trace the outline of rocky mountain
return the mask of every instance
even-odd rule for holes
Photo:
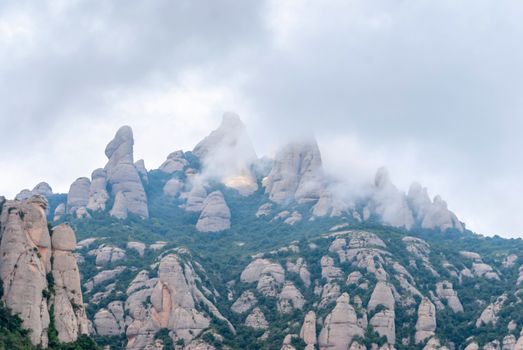
[[[287,144],[270,160],[258,158],[239,116],[227,112],[220,126],[190,151],[166,151],[166,161],[157,169],[147,170],[144,160],[134,161],[132,128],[122,127],[106,147],[107,165],[73,181],[68,194],[57,194],[45,183],[21,192],[15,200],[1,200],[0,231],[0,276],[3,286],[0,313],[20,320],[20,331],[15,324],[6,335],[30,330],[28,343],[54,349],[76,341],[78,349],[91,348],[78,345],[88,334],[99,346],[109,349],[166,349],[189,350],[238,349],[316,350],[395,349],[523,349],[523,302],[521,298],[523,278],[523,241],[484,237],[470,232],[439,196],[430,199],[428,190],[415,182],[406,193],[396,187],[386,169],[380,169],[361,196],[342,197],[323,167],[319,146],[313,138]]]

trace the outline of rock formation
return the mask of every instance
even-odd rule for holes
[[[316,327],[316,315],[314,311],[310,311],[306,314],[300,333],[300,338],[302,338],[306,345],[305,350],[314,350],[316,346],[317,342]]]
[[[370,325],[372,325],[375,331],[381,336],[385,336],[389,344],[395,344],[396,340],[395,331],[395,313],[393,310],[385,309],[374,314],[370,321]]]
[[[432,202],[428,196],[427,189],[417,183],[413,183],[410,188],[408,194],[408,200],[415,214],[416,219],[424,229],[438,229],[442,231],[449,229],[455,229],[463,233],[464,228],[463,226],[454,213],[448,210],[446,202],[442,200],[441,196],[436,196]]]
[[[109,195],[107,191],[107,175],[104,169],[97,169],[92,172],[91,178],[91,184],[89,190],[87,208],[93,211],[104,211],[106,208],[106,203],[109,198]]]
[[[318,200],[324,188],[324,182],[321,155],[315,139],[309,141],[293,143],[289,144],[278,152],[275,158],[273,166],[269,174],[264,180],[265,192],[273,202],[284,205],[294,202],[304,203]]]
[[[149,183],[149,179],[147,170],[145,166],[145,163],[143,159],[140,159],[134,163],[135,167],[139,174],[143,184],[147,184]]]
[[[165,173],[172,174],[179,171],[183,171],[187,167],[189,163],[185,158],[183,150],[172,152],[172,153],[168,155],[167,160],[161,165],[159,169]]]
[[[374,192],[371,201],[371,205],[374,211],[381,219],[384,223],[396,227],[402,227],[410,230],[414,225],[414,220],[413,215],[409,207],[406,196],[398,190],[398,189],[391,181],[388,172],[385,168],[380,168],[376,174]]]
[[[424,342],[427,339],[435,335],[436,325],[436,309],[434,305],[428,298],[424,297],[421,302],[418,309],[418,317],[416,325],[415,342],[417,344]]]
[[[74,215],[77,215],[77,211],[87,206],[89,201],[89,192],[91,184],[90,179],[83,177],[76,179],[71,185],[67,197],[67,213]]]
[[[28,199],[34,195],[40,195],[44,197],[49,198],[53,193],[51,186],[48,183],[44,182],[39,182],[32,190],[26,189],[23,190],[15,196],[15,199],[20,201]]]
[[[256,307],[247,317],[245,321],[245,325],[254,329],[259,329],[263,330],[268,329],[269,325],[263,313],[260,308]]]
[[[47,332],[50,322],[49,310],[53,307],[55,315],[55,325],[60,341],[75,341],[79,334],[87,334],[87,324],[80,286],[80,278],[75,258],[72,252],[76,245],[75,235],[71,228],[64,224],[54,228],[52,240],[48,229],[46,217],[47,202],[45,198],[37,195],[23,201],[8,201],[3,204],[0,216],[0,275],[4,291],[2,300],[8,308],[22,319],[22,327],[31,330],[30,339],[33,344],[47,347]],[[53,275],[54,285],[49,285],[48,278]]]
[[[217,232],[226,230],[230,228],[231,213],[227,205],[221,192],[220,191],[216,191],[209,194],[203,203],[202,211],[196,225],[197,230],[201,232]]]
[[[282,289],[282,290],[278,298],[278,302],[277,307],[279,312],[285,314],[291,313],[295,309],[301,310],[305,304],[305,300],[302,294],[296,287],[292,282],[286,282]]]
[[[379,280],[372,294],[369,302],[367,307],[368,311],[372,311],[379,305],[383,305],[389,310],[394,311],[395,302],[391,287],[386,283]]]
[[[448,281],[444,281],[436,283],[436,293],[439,298],[446,300],[449,307],[455,312],[464,312],[463,307],[459,299],[457,292],[453,288],[453,284]]]
[[[348,294],[344,293],[337,299],[335,308],[332,311],[325,319],[324,324],[319,336],[319,343],[320,349],[339,350],[343,350],[348,349],[354,337],[363,336],[364,332],[362,328],[358,324],[356,312],[349,302],[350,298]]]
[[[251,308],[257,304],[257,299],[253,293],[254,292],[248,291],[244,291],[241,295],[233,304],[231,307],[231,311],[240,314],[244,313],[251,309]]]
[[[154,335],[158,330],[165,328],[169,330],[169,334],[175,342],[181,339],[187,344],[209,327],[211,320],[211,315],[226,323],[234,333],[234,328],[220,313],[199,288],[196,281],[200,279],[185,251],[178,251],[163,256],[158,265],[158,278],[148,278],[148,272],[140,273],[130,285],[127,292],[128,296],[125,306],[126,312],[129,316],[127,331],[128,342],[127,349],[142,349],[154,342]],[[200,305],[204,305],[206,310],[200,309]]]
[[[112,195],[115,196],[115,201],[110,213],[117,218],[126,218],[129,212],[144,218],[148,217],[147,199],[138,170],[136,168],[133,161],[133,148],[134,142],[132,130],[129,126],[124,126],[119,129],[114,138],[106,147],[105,153],[109,160],[105,167],[107,175],[107,182],[110,186]]]
[[[228,187],[238,190],[241,195],[250,195],[258,189],[257,180],[252,168],[257,160],[257,157],[246,130],[245,126],[237,115],[233,113],[224,113],[221,125],[214,131],[195,146],[193,153],[200,159],[203,168],[202,170],[205,175],[211,178],[216,178]]]

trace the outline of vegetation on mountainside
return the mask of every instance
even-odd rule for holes
[[[337,255],[327,251],[332,239],[321,236],[335,225],[346,221],[351,229],[361,229],[374,233],[383,240],[392,256],[414,276],[417,288],[425,295],[434,290],[438,281],[447,280],[452,283],[465,309],[464,313],[455,314],[447,309],[437,311],[438,335],[442,341],[464,344],[467,337],[475,336],[480,345],[506,335],[508,322],[513,319],[520,328],[523,324],[523,303],[516,303],[518,268],[523,262],[520,258],[512,268],[502,268],[501,261],[509,254],[523,255],[523,241],[519,239],[503,239],[499,237],[484,237],[467,232],[420,230],[409,232],[369,222],[362,224],[349,219],[344,220],[327,218],[310,221],[306,219],[290,227],[279,220],[272,220],[273,216],[257,218],[254,214],[266,199],[261,190],[249,197],[242,197],[235,191],[216,183],[213,188],[221,190],[232,213],[232,225],[229,231],[214,234],[200,233],[194,228],[199,214],[185,212],[180,206],[181,200],[164,196],[162,190],[165,183],[170,177],[159,171],[151,171],[145,187],[148,195],[150,219],[144,220],[131,215],[126,220],[116,220],[105,213],[93,212],[88,220],[65,217],[75,228],[78,240],[96,236],[103,241],[125,249],[127,241],[138,241],[149,244],[159,241],[167,242],[165,249],[184,246],[189,249],[193,258],[205,268],[209,279],[202,282],[216,288],[219,294],[216,304],[222,314],[235,325],[238,335],[233,335],[224,323],[216,319],[212,319],[212,328],[224,338],[223,342],[215,340],[212,333],[207,332],[200,336],[219,349],[225,346],[235,349],[279,349],[286,334],[298,334],[304,317],[318,299],[314,294],[314,284],[307,289],[297,274],[288,273],[287,277],[303,294],[307,302],[302,311],[296,310],[287,316],[277,313],[277,300],[254,292],[270,325],[268,338],[262,342],[257,340],[264,332],[242,326],[246,315],[237,315],[230,311],[231,302],[227,298],[227,282],[234,283],[235,296],[251,286],[240,283],[239,276],[254,254],[262,252],[284,266],[287,259],[294,259],[299,255],[293,251],[266,253],[296,242],[300,249],[299,256],[306,261],[312,280],[322,280],[320,261],[323,255],[329,254],[346,275],[356,269],[347,263],[341,263]],[[137,272],[143,269],[152,271],[151,266],[161,252],[147,249],[142,258],[134,250],[126,249],[126,258],[110,264],[105,268],[111,269],[117,266],[128,267],[117,279],[115,289],[97,305],[90,304],[87,311],[91,320],[97,310],[116,300],[125,300],[125,291]],[[487,264],[502,272],[501,281],[497,282],[476,278],[460,280],[443,267],[442,262],[447,261],[459,269],[471,267],[472,262],[462,258],[459,253],[463,250],[477,252]],[[406,249],[402,238],[407,235],[419,237],[427,241],[431,248],[429,259],[440,277],[419,270],[412,266],[413,257]],[[505,292],[510,296],[497,324],[475,328],[475,321],[486,305]],[[395,311],[397,339],[408,338],[413,339],[416,317],[411,310],[398,306]],[[365,306],[377,281],[373,276],[361,270],[369,282],[369,288],[363,289],[356,286],[342,286],[342,292],[360,296]],[[82,279],[85,283],[98,272],[94,257],[86,254],[89,248],[85,248],[81,252],[86,261],[81,265]],[[95,337],[99,345],[111,345],[114,350],[125,346],[126,337]],[[384,342],[370,326],[362,342],[366,344]],[[101,292],[114,281],[107,281],[94,287],[88,296]],[[318,318],[323,318],[335,307],[332,303],[323,309],[318,310]],[[311,206],[303,205],[295,208],[307,218]],[[156,334],[157,339],[168,342],[165,329]],[[398,340],[397,349],[413,349],[417,347],[402,345]],[[391,283],[399,290],[398,280],[391,279]],[[420,259],[414,259],[414,265],[422,266]],[[318,248],[310,249],[309,242],[314,242]],[[296,340],[295,348],[299,349],[303,346]],[[387,270],[388,275],[394,275],[394,271]],[[280,208],[275,207],[273,213],[279,212]]]

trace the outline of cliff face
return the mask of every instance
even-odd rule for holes
[[[76,340],[79,334],[84,334],[88,332],[80,285],[80,277],[76,260],[72,252],[76,244],[74,232],[68,225],[61,225],[55,228],[56,236],[51,237],[48,227],[45,212],[47,208],[46,198],[37,195],[22,201],[7,201],[2,205],[0,219],[0,276],[4,291],[2,299],[6,306],[21,318],[23,328],[31,330],[30,337],[32,343],[46,348],[48,341],[47,333],[50,322],[49,312],[53,307],[57,321],[55,325],[61,341],[68,342]]]

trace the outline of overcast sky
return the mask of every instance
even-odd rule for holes
[[[429,188],[430,195],[441,194],[467,227],[484,234],[523,238],[523,20],[523,1],[483,0],[363,0],[287,1],[107,0],[43,1],[5,0],[0,2],[0,193],[12,197],[23,188],[32,188],[38,181],[47,180],[57,192],[66,192],[73,180],[105,165],[104,147],[123,123],[133,127],[135,135],[135,159],[144,158],[148,168],[157,168],[171,150],[189,150],[218,124],[224,111],[237,111],[247,125],[259,156],[272,154],[278,145],[299,134],[315,131],[328,173],[354,183],[371,181],[378,166],[387,166],[395,183],[405,191],[414,179]]]

